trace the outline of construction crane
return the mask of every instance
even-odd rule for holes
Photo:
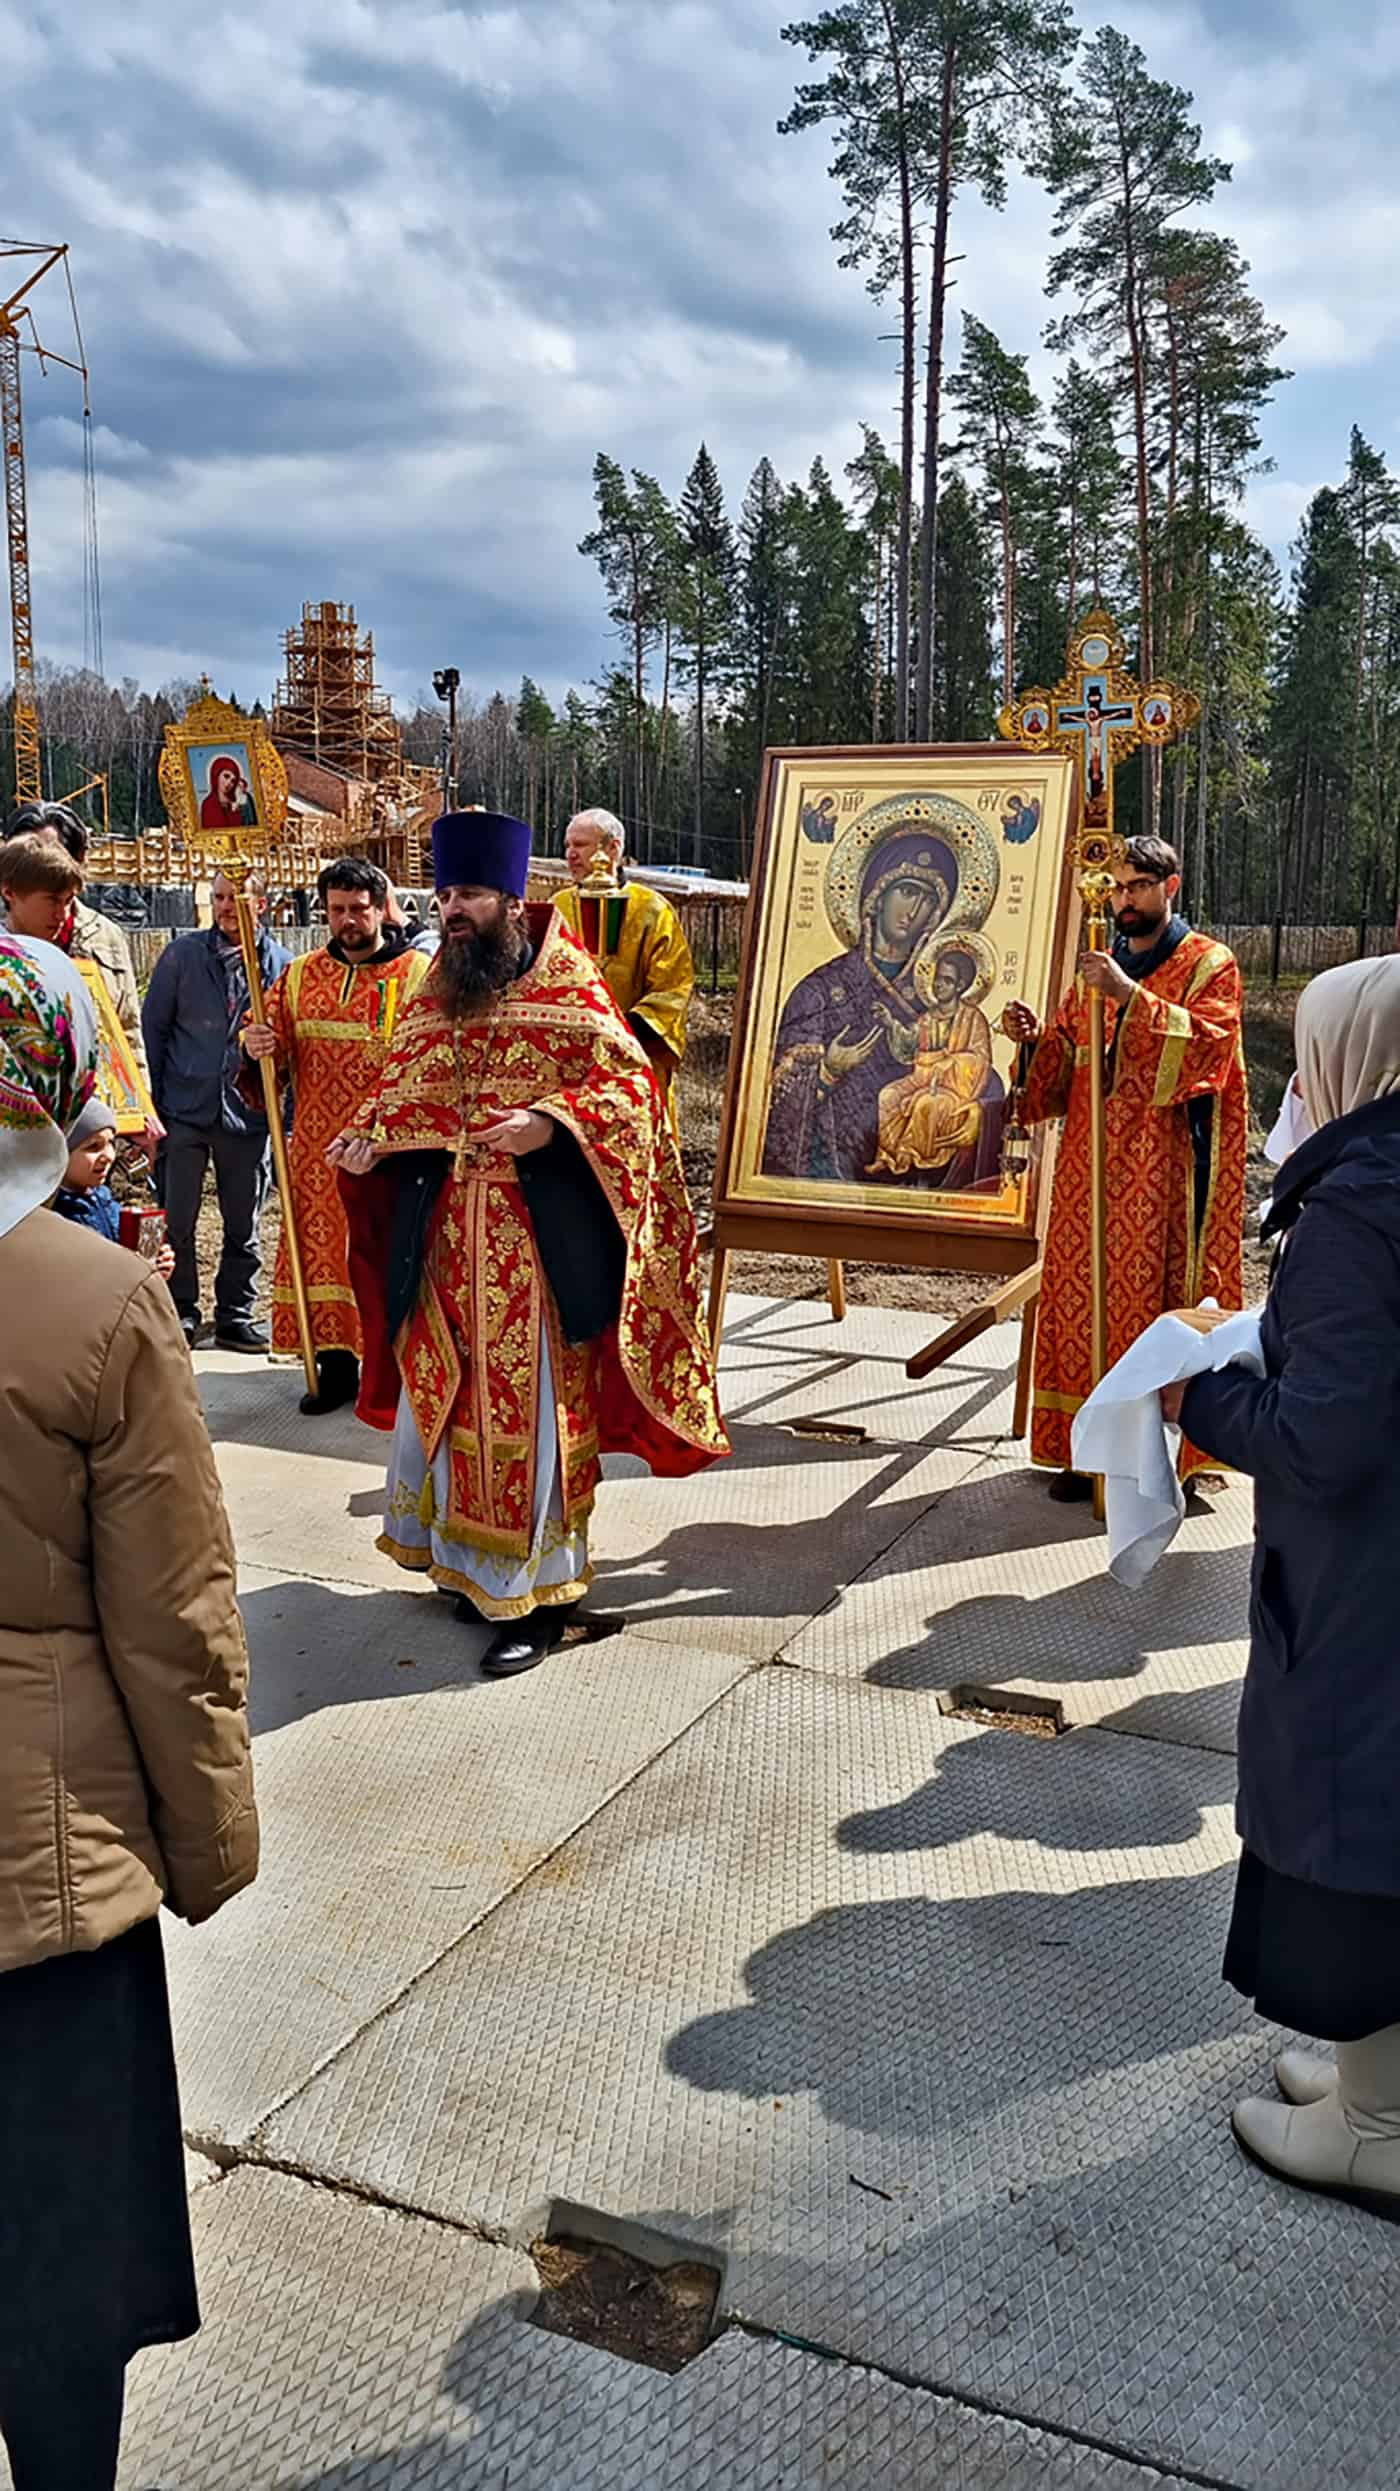
[[[85,658],[101,673],[100,587],[97,564],[95,472],[87,369],[66,245],[29,244],[0,238],[0,262],[28,263],[21,283],[0,300],[0,455],[3,459],[10,584],[14,685],[14,746],[16,799],[20,803],[42,799],[41,737],[36,694],[21,385],[21,352],[34,352],[43,371],[52,362],[79,374],[84,388],[85,594]],[[77,349],[76,361],[41,345],[26,298],[51,271],[61,266],[65,275]],[[11,272],[0,267],[0,289]]]

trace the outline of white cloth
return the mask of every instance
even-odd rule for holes
[[[1296,1071],[1285,1089],[1276,1121],[1264,1145],[1264,1156],[1275,1166],[1281,1166],[1312,1132],[1313,1127],[1300,1093]]]
[[[1265,1372],[1260,1340],[1261,1314],[1256,1308],[1232,1315],[1206,1335],[1171,1313],[1157,1318],[1103,1378],[1076,1415],[1072,1430],[1072,1459],[1077,1472],[1104,1477],[1110,1575],[1131,1589],[1139,1587],[1177,1534],[1186,1506],[1174,1459],[1181,1432],[1164,1421],[1158,1394],[1166,1385],[1237,1362],[1261,1377]]]
[[[1263,1155],[1272,1165],[1281,1167],[1298,1147],[1312,1134],[1313,1127],[1299,1088],[1296,1071],[1285,1088],[1278,1115],[1263,1147]],[[1272,1195],[1259,1202],[1257,1217],[1260,1230],[1265,1225],[1272,1208]]]
[[[540,1385],[531,1549],[523,1561],[480,1546],[456,1525],[448,1537],[449,1455],[445,1440],[429,1467],[408,1396],[401,1393],[389,1458],[384,1533],[378,1545],[387,1553],[429,1571],[437,1583],[470,1596],[487,1616],[504,1621],[524,1616],[537,1607],[581,1599],[591,1581],[586,1527],[565,1530],[553,1377],[546,1334],[542,1325],[539,1333]]]

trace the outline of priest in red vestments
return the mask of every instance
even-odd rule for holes
[[[266,994],[266,1022],[245,1024],[241,1043],[250,1059],[272,1058],[294,1095],[294,1117],[288,1153],[294,1212],[317,1361],[318,1389],[301,1400],[303,1414],[323,1415],[356,1398],[362,1328],[356,1305],[357,1273],[350,1267],[345,1213],[326,1149],[376,1087],[400,1013],[427,971],[427,960],[409,946],[404,929],[388,921],[389,884],[381,869],[365,858],[344,856],[323,868],[316,889],[330,929],[325,947],[296,957]],[[281,1230],[272,1297],[273,1356],[296,1356],[300,1338],[285,1220]],[[249,1066],[238,1086],[250,1107],[262,1105],[262,1083]]]
[[[382,1336],[368,1320],[360,1414],[393,1431],[382,1551],[460,1595],[464,1614],[498,1626],[482,1666],[497,1677],[534,1667],[559,1641],[590,1580],[588,1530],[603,1452],[635,1452],[662,1476],[692,1473],[728,1451],[700,1298],[697,1240],[674,1139],[647,1055],[616,1009],[599,970],[552,909],[524,905],[531,833],[509,817],[473,811],[444,816],[433,828],[433,855],[443,939],[426,981],[404,1014],[376,1093],[331,1146],[359,1252],[380,1254],[386,1277]]]
[[[1009,1032],[1033,1048],[1021,1111],[1029,1123],[1063,1117],[1040,1293],[1031,1430],[1031,1459],[1058,1472],[1049,1492],[1063,1502],[1089,1496],[1092,1486],[1070,1468],[1071,1422],[1092,1386],[1089,1187],[1088,987],[1104,994],[1108,1360],[1113,1364],[1159,1314],[1212,1297],[1227,1311],[1242,1305],[1242,1243],[1248,1104],[1242,1037],[1242,988],[1238,965],[1228,948],[1191,929],[1171,906],[1180,888],[1178,859],[1167,843],[1147,836],[1130,839],[1114,879],[1115,938],[1110,952],[1082,956],[1077,981],[1044,1031],[1027,1005],[1013,1003],[1005,1018]],[[1182,1480],[1213,1467],[1194,1447],[1182,1445]]]

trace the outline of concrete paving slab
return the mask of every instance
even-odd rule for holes
[[[1001,1462],[956,1483],[788,1646],[784,1657],[799,1666],[863,1678],[877,1687],[929,1694],[969,1683],[1061,1699],[1067,1719],[1231,1752],[1239,1683],[1247,1657],[1247,1590],[1253,1524],[1249,1490],[1232,1484],[1207,1512],[1188,1516],[1174,1545],[1139,1592],[1127,1592],[1107,1577],[1105,1536],[1087,1509],[1058,1506],[1047,1498],[1044,1474]]]
[[[1276,2188],[1237,2155],[1227,2127],[1229,2101],[1266,2081],[1273,2036],[1220,1981],[1217,1965],[1233,1880],[1232,1766],[1226,1757],[1087,1730],[1051,1743],[968,1729],[889,1695],[783,1668],[748,1679],[565,1850],[557,1876],[528,1882],[267,2127],[259,2144],[279,2160],[504,2234],[553,2195],[642,2218],[727,2251],[726,2306],[758,2324],[1187,2473],[1267,2491],[1390,2485],[1400,2406],[1400,2288],[1366,2215]]]
[[[193,2137],[223,2146],[245,2135],[593,1811],[722,1693],[744,1666],[733,1655],[623,1636],[566,1651],[518,1682],[485,1682],[476,1665],[487,1631],[459,1627],[446,1600],[279,1578],[247,1569],[242,1597],[252,1656],[252,1718],[265,1854],[259,1882],[203,1929],[172,1925],[168,1941],[186,2128]]]
[[[300,1413],[298,1402],[306,1387],[300,1364],[203,1348],[194,1353],[193,1365],[210,1435],[215,1444],[240,1443],[292,1451],[311,1460],[358,1460],[370,1466],[383,1467],[385,1438],[359,1424],[350,1408],[309,1419]]]
[[[972,1475],[984,1457],[975,1447],[895,1445],[849,1447],[791,1437],[775,1428],[736,1426],[732,1458],[690,1480],[653,1480],[633,1464],[612,1463],[598,1502],[591,1538],[597,1573],[594,1605],[624,1611],[634,1634],[669,1639],[692,1632],[713,1649],[731,1650],[757,1662],[775,1656],[834,1596],[838,1586],[872,1564],[922,1516],[936,1495]]]
[[[610,1596],[624,1606],[636,1588],[639,1631],[672,1634],[671,1617],[726,1622],[723,1636],[752,1657],[766,1657],[830,1598],[841,1573],[864,1567],[891,1536],[886,1485],[913,1472],[889,1469],[889,1446],[939,1449],[907,1491],[911,1519],[918,1501],[969,1475],[1009,1425],[1010,1387],[1005,1370],[983,1353],[917,1388],[903,1383],[902,1359],[927,1336],[929,1319],[862,1307],[846,1318],[864,1343],[874,1344],[882,1324],[894,1327],[896,1356],[819,1362],[806,1381],[812,1309],[794,1325],[786,1305],[752,1300],[743,1338],[761,1376],[749,1379],[756,1419],[772,1404],[772,1437],[760,1442],[727,1396],[726,1405],[740,1420],[736,1461],[691,1483],[652,1482],[635,1463],[611,1461],[598,1512],[594,1546],[603,1566],[624,1578]],[[406,1579],[375,1547],[382,1510],[385,1440],[340,1411],[321,1421],[300,1417],[292,1371],[224,1353],[200,1352],[201,1385],[237,1545],[243,1558],[290,1572],[383,1588]],[[730,1524],[758,1510],[785,1531],[783,1596],[738,1622],[727,1593],[754,1561],[751,1531],[734,1535]],[[803,1417],[863,1427],[872,1448],[852,1471],[840,1469],[855,1449],[782,1434],[782,1428]],[[878,1479],[879,1516],[862,1514],[863,1488]],[[819,1561],[811,1538],[795,1559],[792,1530],[821,1539]],[[826,1536],[833,1509],[847,1508],[834,1542]],[[757,1558],[760,1574],[774,1547],[769,1537]]]
[[[297,1450],[265,1442],[216,1441],[215,1453],[239,1557],[289,1575],[320,1576],[370,1588],[413,1587],[413,1579],[376,1549],[384,1502],[384,1440],[364,1430],[367,1442],[376,1449],[375,1466],[325,1450],[313,1461]]]
[[[735,1296],[729,1302],[720,1367],[722,1400],[729,1418],[775,1426],[816,1419],[863,1427],[870,1441],[955,1442],[986,1449],[1004,1440],[1010,1425],[1020,1325],[997,1326],[952,1362],[917,1384],[906,1377],[905,1363],[943,1328],[940,1317],[872,1307],[851,1307],[843,1323],[834,1324],[826,1305]]]
[[[1162,2477],[1036,2430],[781,2344],[729,2333],[678,2378],[667,2378],[533,2328],[534,2270],[521,2255],[268,2174],[242,2171],[194,2211],[205,2329],[191,2344],[141,2356],[132,2369],[122,2491],[157,2481],[169,2491],[479,2491],[615,2491],[629,2483],[657,2491],[916,2491],[988,2491],[1171,2491]]]

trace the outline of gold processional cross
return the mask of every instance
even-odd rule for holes
[[[1116,764],[1142,745],[1163,747],[1191,729],[1201,716],[1197,696],[1165,681],[1141,687],[1127,671],[1123,637],[1107,612],[1090,613],[1070,639],[1065,676],[1053,690],[1031,690],[1016,697],[998,716],[998,734],[1030,751],[1067,753],[1079,760],[1081,811],[1075,851],[1087,949],[1106,949],[1106,905],[1122,850],[1114,832],[1114,776]],[[1107,1367],[1106,1197],[1104,1089],[1103,995],[1089,990],[1090,1161],[1090,1218],[1092,1309],[1091,1374],[1096,1384]]]

